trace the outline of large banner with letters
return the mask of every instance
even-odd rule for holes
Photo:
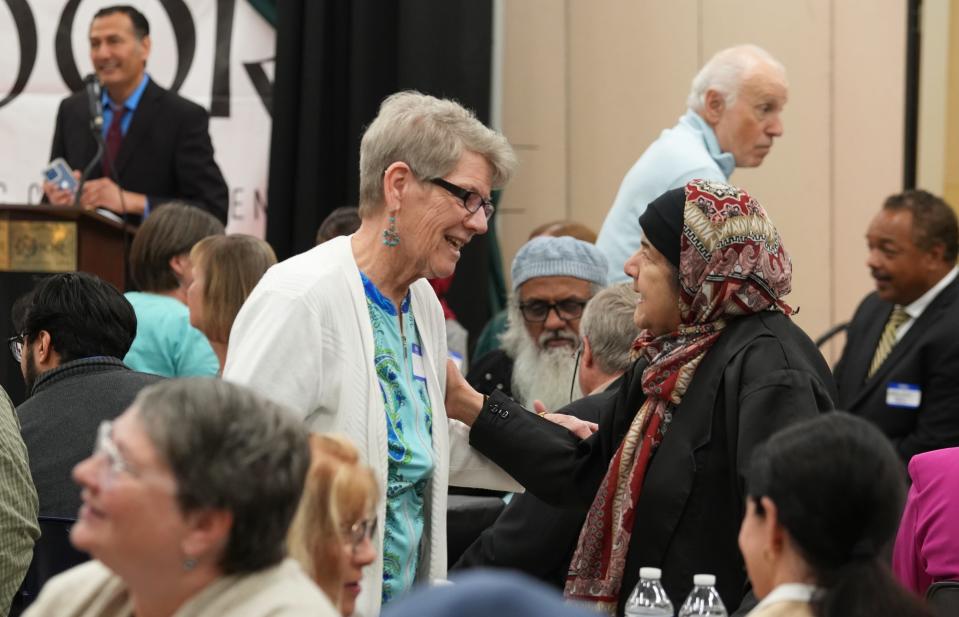
[[[210,131],[219,164],[229,185],[230,198],[228,230],[264,236],[271,119],[270,111],[276,31],[244,0],[124,0],[140,9],[150,22],[152,47],[146,70],[159,85],[173,90],[205,107],[210,113]],[[89,55],[88,30],[93,14],[104,6],[123,3],[119,0],[0,0],[0,203],[38,203],[42,197],[41,172],[48,160],[59,100],[82,87],[82,77],[93,71]]]

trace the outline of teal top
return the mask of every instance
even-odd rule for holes
[[[189,323],[189,309],[181,302],[168,296],[142,292],[126,292],[125,297],[133,305],[137,320],[137,333],[129,351],[122,361],[133,370],[169,377],[200,376],[216,376],[220,371],[219,361],[206,337]]]
[[[424,498],[434,467],[432,441],[432,414],[426,382],[422,352],[408,293],[402,304],[399,314],[391,300],[385,297],[367,277],[361,273],[374,337],[375,369],[384,401],[388,439],[388,468],[386,498],[386,515],[383,551],[383,583],[382,600],[384,605],[396,598],[412,587],[417,570],[425,517]]]

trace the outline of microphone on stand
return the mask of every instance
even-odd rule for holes
[[[90,118],[90,128],[95,140],[97,148],[95,155],[83,170],[75,195],[74,206],[79,207],[83,187],[89,175],[96,164],[100,162],[103,155],[105,146],[102,132],[103,120],[103,114],[101,98],[101,86],[95,74],[88,74],[83,80],[86,93]]]
[[[91,122],[91,130],[102,130],[103,120],[103,113],[101,95],[101,86],[95,74],[89,74],[83,79],[86,92]]]

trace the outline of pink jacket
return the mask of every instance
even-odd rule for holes
[[[893,557],[893,569],[896,576],[905,587],[923,596],[932,583],[943,580],[959,580],[959,446],[918,454],[911,459],[908,468],[912,483],[896,540]]]

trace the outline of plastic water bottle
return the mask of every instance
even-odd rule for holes
[[[682,606],[678,617],[728,617],[728,614],[715,587],[716,576],[708,574],[696,574],[694,578],[694,587]]]
[[[625,617],[673,617],[674,609],[660,582],[661,572],[660,568],[644,567],[640,569],[640,580],[625,604]]]

